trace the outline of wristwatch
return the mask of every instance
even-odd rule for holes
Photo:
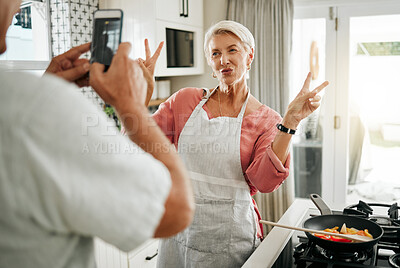
[[[295,134],[296,130],[291,129],[286,127],[279,123],[279,124],[276,125],[278,129],[279,130],[286,133],[291,134],[293,134],[291,135]]]

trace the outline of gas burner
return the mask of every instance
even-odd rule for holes
[[[362,263],[366,261],[370,256],[371,254],[366,251],[354,252],[349,253],[343,252],[339,252],[329,251],[321,248],[317,246],[320,254],[326,259],[338,261],[350,263]]]
[[[400,268],[400,253],[396,253],[398,254],[395,254],[389,257],[389,262],[391,266],[396,268]]]
[[[391,226],[400,227],[400,225],[399,220],[397,220],[383,216],[379,216],[371,215],[369,218],[370,220],[375,222],[381,226],[382,227],[387,227]]]
[[[398,212],[400,208],[396,203],[389,205],[390,204],[374,203],[366,203],[360,200],[358,204],[354,204],[347,207],[343,210],[344,215],[345,214],[349,214],[353,215],[360,216],[368,217],[373,214],[373,210],[372,207],[387,207],[388,209],[387,213],[388,217],[399,224],[400,224],[399,216],[399,212]]]

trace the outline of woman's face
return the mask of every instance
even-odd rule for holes
[[[225,33],[214,36],[210,41],[209,46],[210,55],[209,58],[209,64],[220,82],[229,86],[245,79],[247,68],[251,63],[253,58],[253,51],[249,52],[238,37],[231,33]]]

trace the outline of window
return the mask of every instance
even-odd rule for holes
[[[23,1],[20,12],[15,15],[9,28],[6,36],[7,50],[4,54],[0,55],[0,65],[9,69],[22,70],[43,70],[47,67],[50,58],[49,17],[48,1],[42,0],[44,1],[35,0],[37,1]]]

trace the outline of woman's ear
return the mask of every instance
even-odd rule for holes
[[[251,48],[251,50],[248,55],[248,60],[247,64],[248,66],[251,65],[252,62],[254,58],[254,48]]]

